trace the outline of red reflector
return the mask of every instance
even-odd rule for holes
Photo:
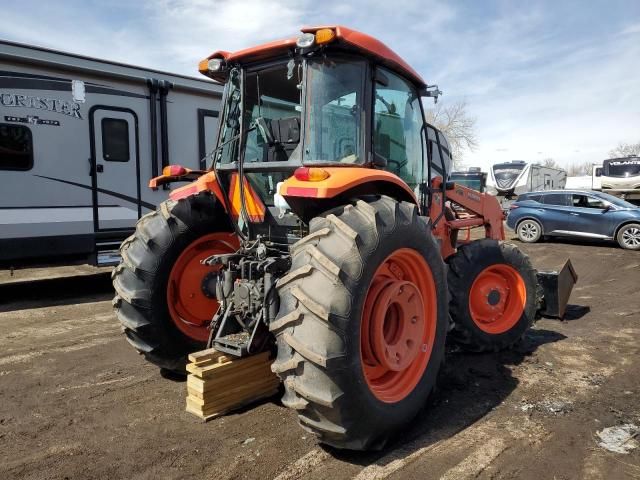
[[[180,165],[169,165],[165,167],[164,167],[161,173],[165,176],[179,176],[183,175],[187,173],[187,169],[184,167]]]
[[[313,197],[314,198],[318,196],[318,188],[291,187],[287,187],[285,196]]]

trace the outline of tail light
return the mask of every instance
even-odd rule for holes
[[[321,168],[300,167],[294,171],[294,177],[298,180],[303,181],[316,182],[324,180],[330,176],[329,172]]]
[[[180,165],[169,165],[165,167],[164,167],[162,171],[163,176],[180,176],[185,174],[188,172],[186,168]]]
[[[514,204],[511,204],[509,208],[511,210],[513,210],[519,208],[519,206]]]

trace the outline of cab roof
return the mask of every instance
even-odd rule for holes
[[[346,49],[372,58],[376,61],[402,74],[412,81],[421,89],[428,85],[415,70],[396,53],[379,40],[364,33],[339,25],[322,25],[324,26],[305,27],[301,28],[301,33],[313,33],[321,29],[333,29],[336,38],[329,45],[339,45]],[[218,51],[209,56],[207,60],[218,58],[222,59],[229,63],[246,63],[268,59],[280,56],[295,48],[298,36],[266,43],[234,52]],[[223,76],[218,76],[214,73],[207,73],[206,75],[217,80],[224,80]]]

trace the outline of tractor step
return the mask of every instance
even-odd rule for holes
[[[206,421],[224,414],[261,399],[275,395],[279,389],[280,380],[271,370],[272,361],[270,352],[264,352],[253,356],[242,358],[232,357],[212,348],[189,355],[187,386],[186,411],[196,415]]]

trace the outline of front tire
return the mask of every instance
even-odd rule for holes
[[[340,448],[360,450],[382,448],[389,435],[409,422],[423,406],[434,385],[443,356],[448,321],[446,279],[444,265],[427,221],[419,216],[415,205],[385,197],[368,202],[360,200],[311,221],[309,235],[292,247],[292,266],[290,272],[279,280],[280,310],[270,327],[277,337],[278,355],[272,367],[284,382],[283,404],[297,410],[301,426],[316,435],[321,442]]]
[[[640,250],[640,224],[633,223],[633,224],[624,225],[618,232],[616,236],[617,243],[624,249],[633,250]]]
[[[218,306],[216,299],[205,295],[202,289],[202,282],[212,269],[200,264],[201,260],[214,253],[230,253],[238,249],[237,237],[229,232],[230,227],[224,213],[210,193],[206,192],[175,201],[168,200],[160,204],[157,210],[142,217],[138,222],[134,234],[123,242],[120,249],[121,263],[113,270],[112,279],[116,294],[113,301],[114,310],[122,326],[123,333],[131,345],[149,361],[164,369],[184,374],[187,354],[205,347],[208,334],[208,325]]]
[[[459,248],[457,252],[448,259],[449,267],[448,282],[451,298],[450,311],[453,322],[451,337],[458,343],[468,350],[479,352],[484,351],[498,351],[510,347],[520,340],[534,322],[537,306],[537,285],[536,274],[527,256],[514,245],[489,239],[474,241]]]
[[[532,219],[524,219],[517,225],[516,232],[518,239],[524,243],[535,243],[539,241],[542,237],[542,228],[541,224],[537,221]]]

